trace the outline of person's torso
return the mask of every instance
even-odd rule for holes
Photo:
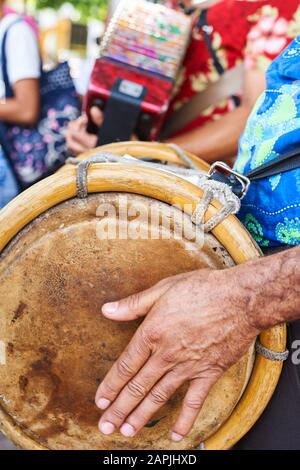
[[[262,1],[234,0],[225,0],[208,9],[208,26],[210,31],[211,42],[220,62],[225,70],[233,69],[239,62],[246,60],[246,67],[259,67],[264,71],[275,57],[287,46],[290,41],[300,33],[300,6],[298,0],[290,0],[286,2],[279,0]],[[219,80],[220,76],[215,67],[204,38],[203,31],[195,25],[192,38],[177,84],[177,91],[171,107],[170,113],[178,109],[195,95],[207,89],[210,84]],[[200,126],[211,120],[215,120],[233,109],[233,101],[229,98],[211,107],[200,114],[199,118],[182,130],[184,132]]]
[[[300,35],[271,65],[267,73],[267,90],[258,101],[249,119],[245,132],[241,139],[239,155],[235,167],[238,172],[245,173],[273,160],[277,157],[300,148]],[[284,245],[291,246],[300,244],[300,168],[298,168],[263,180],[252,182],[248,193],[242,202],[242,209],[239,215],[242,222],[262,247],[268,247]]]

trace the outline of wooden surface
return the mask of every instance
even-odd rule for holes
[[[211,234],[206,234],[204,245],[195,238],[195,225],[177,209],[152,199],[130,194],[105,193],[91,195],[84,201],[73,199],[53,208],[26,227],[2,254],[0,268],[0,328],[2,339],[7,345],[7,365],[0,367],[1,392],[6,410],[38,444],[53,449],[115,450],[120,449],[192,449],[215,432],[229,418],[248,382],[254,362],[253,349],[224,375],[213,388],[189,436],[180,443],[172,443],[169,438],[170,429],[179,412],[186,387],[182,388],[153,418],[148,426],[134,439],[125,438],[118,433],[107,437],[100,434],[97,427],[100,414],[94,403],[95,392],[100,382],[128,344],[140,322],[117,323],[109,321],[100,314],[101,306],[106,302],[144,290],[169,276],[205,268],[219,269],[234,266],[233,260]],[[102,239],[98,237],[99,219],[96,215],[99,206],[114,207],[117,214],[126,202],[132,213],[143,208],[147,215],[147,239],[143,237],[143,223],[138,218],[130,221],[130,229],[142,235],[135,239]],[[174,226],[179,234],[184,229],[183,237],[175,241]],[[151,234],[163,234],[165,238],[151,239]],[[162,222],[171,221],[169,228]]]
[[[190,206],[185,208],[187,216],[192,214],[203,194],[202,190],[190,183],[167,173],[148,168],[141,170],[139,166],[110,164],[96,164],[89,169],[88,178],[88,193],[107,192],[122,192],[133,193],[156,199],[183,209],[186,204]],[[57,204],[75,197],[76,193],[76,169],[69,166],[25,192],[6,207],[0,214],[0,252],[7,244],[26,225],[38,216]],[[206,442],[206,447],[212,449],[228,449],[252,427],[271,398],[280,375],[282,365],[258,357],[255,366],[249,385],[245,391],[238,405],[226,423],[210,438]],[[261,255],[257,246],[240,222],[235,217],[230,216],[212,232],[215,237],[228,252],[237,265]],[[137,144],[138,149],[132,144],[118,144],[116,154],[129,153],[134,155],[135,151],[141,156],[150,156],[164,151],[168,157],[171,151],[164,146],[155,144],[145,146],[141,143]],[[275,350],[284,350],[286,341],[286,331],[284,326],[279,326],[260,336],[262,342],[265,346]],[[24,448],[36,448],[31,439],[15,427],[4,411],[0,409],[0,423],[7,432],[22,444]],[[221,204],[217,201],[213,201],[206,214],[206,220],[213,216],[219,209]],[[114,146],[108,146],[104,150],[114,152]],[[97,149],[91,153],[101,152],[103,149]]]

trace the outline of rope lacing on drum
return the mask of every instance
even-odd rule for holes
[[[283,362],[287,360],[289,356],[289,351],[287,350],[283,352],[277,352],[269,349],[262,345],[259,339],[257,339],[256,344],[256,352],[265,358],[272,361],[279,362]]]
[[[202,176],[198,178],[198,185],[204,192],[203,197],[197,206],[192,216],[192,222],[196,225],[201,226],[206,234],[212,230],[221,223],[231,214],[235,214],[239,212],[241,205],[241,201],[232,191],[229,186],[224,183],[211,180],[202,172]],[[176,153],[178,157],[194,171],[199,171],[191,158],[178,146],[174,144],[168,144],[169,147]],[[205,223],[203,224],[206,212],[213,199],[219,200],[223,206],[218,212]]]
[[[240,209],[241,204],[240,200],[225,183],[214,181],[208,178],[207,174],[203,171],[198,169],[191,159],[185,153],[182,149],[171,143],[169,146],[185,164],[189,165],[190,168],[183,168],[173,165],[165,165],[141,160],[128,155],[121,156],[106,152],[94,155],[83,160],[79,160],[75,158],[69,158],[66,162],[71,164],[76,165],[78,169],[76,179],[77,194],[79,198],[86,198],[88,195],[88,180],[87,175],[88,169],[92,164],[103,163],[114,163],[130,165],[136,165],[137,163],[142,166],[154,168],[175,174],[187,179],[193,178],[193,183],[203,190],[203,197],[198,204],[192,216],[192,222],[204,230],[205,234],[211,231],[231,214],[236,214]],[[206,212],[213,199],[215,199],[222,203],[222,208],[213,216],[208,221],[204,222]]]
[[[110,153],[100,153],[87,158],[83,160],[79,160],[75,158],[68,158],[66,162],[67,163],[77,166],[76,184],[77,190],[77,194],[78,198],[83,199],[88,197],[88,179],[87,177],[88,169],[92,164],[101,163],[120,163],[126,157],[120,157]],[[128,163],[128,159],[126,159],[126,163]]]
[[[204,232],[207,233],[211,231],[222,222],[231,214],[235,214],[239,212],[241,205],[240,199],[232,192],[227,184],[206,179],[205,181],[201,182],[200,187],[204,192],[203,197],[197,206],[192,218],[193,223],[197,225],[203,225]],[[209,206],[213,199],[216,199],[221,202],[223,206],[215,215],[210,218],[207,222],[203,223],[204,217]]]
[[[187,164],[190,169],[198,170],[198,168],[197,166],[189,156],[185,153],[183,149],[178,146],[178,145],[170,143],[166,145],[173,150],[176,153],[180,160]]]

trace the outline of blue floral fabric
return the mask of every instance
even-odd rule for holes
[[[2,208],[12,199],[18,194],[18,186],[15,179],[13,174],[4,155],[4,154],[2,149],[0,145],[0,209]]]
[[[289,46],[271,65],[267,72],[267,89],[258,101],[249,119],[245,132],[241,139],[239,154],[235,167],[240,173],[246,173],[275,158],[297,148],[300,152],[300,35]],[[261,247],[267,247],[300,244],[300,168],[276,176],[252,183],[249,191],[242,203],[242,208],[239,214],[240,219]]]

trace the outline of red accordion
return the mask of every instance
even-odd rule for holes
[[[101,45],[101,54],[95,65],[91,78],[85,105],[87,115],[92,106],[97,106],[104,111],[104,123],[99,131],[90,123],[89,132],[99,133],[99,143],[103,144],[119,141],[129,140],[132,134],[136,134],[140,140],[154,140],[158,138],[165,119],[172,96],[176,77],[186,50],[190,36],[191,22],[189,17],[181,13],[161,5],[142,0],[122,0],[109,25]]]

